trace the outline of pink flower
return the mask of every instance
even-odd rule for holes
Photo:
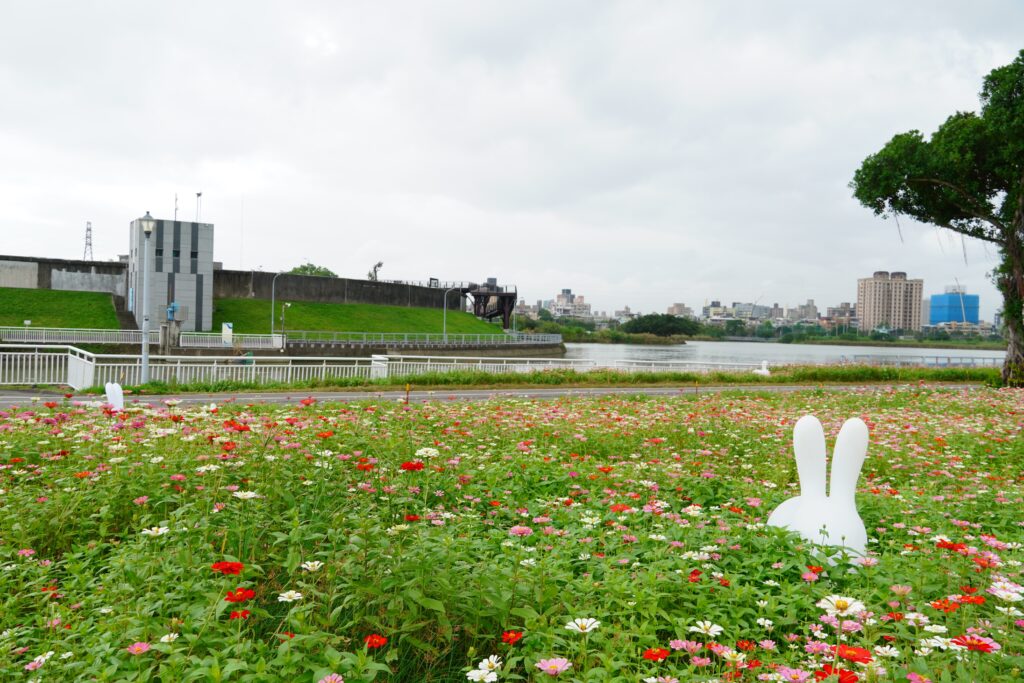
[[[711,661],[710,657],[693,657],[691,660],[691,664],[697,667],[701,667],[710,665]]]
[[[808,680],[812,676],[811,672],[805,671],[801,669],[797,669],[781,666],[775,671],[781,676],[781,680],[790,683],[803,683]]]
[[[554,677],[567,670],[573,665],[566,659],[558,656],[557,658],[543,659],[536,663],[536,667],[548,675]]]
[[[339,674],[335,673],[331,673],[318,681],[318,683],[344,683],[343,677]]]
[[[669,647],[673,650],[678,650],[683,649],[684,645],[684,641],[679,639],[674,639],[669,642]]]
[[[26,548],[18,551],[16,555],[23,557],[30,557],[36,553],[33,549]]]
[[[139,505],[143,505],[149,500],[148,496],[140,496],[132,501],[134,504]]]
[[[804,581],[809,582],[813,582],[817,581],[819,577],[816,573],[808,571],[802,574],[801,577]]]
[[[528,536],[533,534],[533,530],[529,527],[516,525],[509,529],[509,534],[513,536],[523,537]]]
[[[912,683],[932,683],[932,679],[926,677],[916,673],[912,672],[907,674],[906,679]]]
[[[137,655],[142,654],[146,652],[150,649],[151,645],[146,642],[136,642],[126,648],[129,653],[133,655]]]

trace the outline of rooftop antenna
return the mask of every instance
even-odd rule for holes
[[[202,192],[196,192],[196,222],[199,222],[201,215],[201,202]]]
[[[94,260],[93,252],[92,231],[91,221],[86,222],[85,240],[83,258],[83,260]]]
[[[179,194],[175,193],[174,198],[174,221],[177,221],[178,207],[178,195]]]

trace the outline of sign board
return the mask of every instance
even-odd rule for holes
[[[233,323],[227,322],[222,323],[222,331],[221,333],[223,345],[230,346],[233,344]]]

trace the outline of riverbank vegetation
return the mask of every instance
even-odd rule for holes
[[[532,387],[615,387],[678,386],[682,389],[705,386],[864,384],[876,383],[897,384],[932,382],[998,384],[999,368],[929,368],[857,365],[780,366],[766,376],[749,371],[672,371],[627,372],[608,369],[581,371],[554,368],[527,372],[493,373],[463,370],[378,379],[339,377],[292,383],[229,381],[182,383],[153,382],[142,387],[127,387],[132,394],[214,393],[248,391],[356,390],[395,391],[411,387],[417,390],[432,389],[524,389]],[[89,392],[101,395],[103,389],[93,388]]]

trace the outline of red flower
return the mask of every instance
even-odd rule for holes
[[[502,641],[507,644],[513,645],[523,638],[523,633],[518,631],[511,630],[503,632],[502,637]]]
[[[388,642],[386,637],[378,634],[372,634],[363,639],[368,649],[373,649],[383,647]]]
[[[221,444],[222,451],[229,452],[233,450],[237,447],[236,443],[232,441],[227,441]]]
[[[625,512],[633,509],[628,504],[624,504],[620,503],[621,504],[614,504],[610,506],[611,511],[617,513]]]
[[[815,676],[816,680],[821,681],[832,676],[838,676],[839,683],[857,683],[859,677],[853,672],[848,670],[835,668],[829,664],[825,664],[821,670],[815,672]]]
[[[405,521],[409,522],[413,522],[421,520],[420,516],[413,514],[409,514],[404,517]]]
[[[702,573],[700,570],[695,569],[690,572],[688,580],[691,583],[696,583],[700,581],[700,577]]]
[[[1000,645],[990,638],[977,636],[968,634],[959,636],[952,639],[951,643],[958,646],[967,648],[968,650],[989,653],[1001,649]]]
[[[958,610],[959,604],[944,598],[939,600],[933,601],[929,604],[936,609],[948,613]]]
[[[58,404],[57,402],[49,401],[48,401],[44,403],[44,406],[50,409],[56,408]]]
[[[302,399],[298,402],[304,406],[310,406],[316,403],[316,399],[311,397]]]
[[[332,437],[334,435],[333,431],[328,430],[328,431],[319,432],[317,435],[320,438],[324,438],[324,439]]]
[[[643,654],[643,658],[648,660],[660,662],[667,658],[670,653],[668,650],[661,648],[648,648]]]
[[[240,587],[234,591],[229,591],[224,600],[231,603],[241,603],[253,598],[256,593],[252,590],[244,587]]]
[[[808,565],[806,566],[807,570],[816,574],[821,574],[824,568],[822,566]]]
[[[232,611],[230,614],[230,619],[248,619],[250,615],[250,610],[242,610],[240,611]]]
[[[400,469],[404,471],[419,471],[424,469],[424,463],[417,461],[408,461],[401,464]]]
[[[225,575],[239,575],[244,568],[244,564],[239,562],[221,561],[211,564],[211,569],[215,572]]]
[[[756,646],[754,642],[747,640],[739,640],[736,645],[736,649],[742,651],[750,651],[754,650]]]
[[[984,604],[986,601],[985,597],[978,595],[962,595],[957,598],[957,602],[961,604],[975,604],[977,605]]]
[[[864,664],[869,663],[872,659],[871,653],[866,649],[844,645],[832,646],[833,653],[842,658],[852,662]]]

